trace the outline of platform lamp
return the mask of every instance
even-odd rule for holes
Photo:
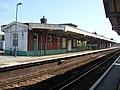
[[[15,45],[14,54],[15,58],[17,55],[17,49],[16,51],[17,43],[18,43],[17,40],[17,33],[16,35],[17,29],[17,22],[18,10],[18,6],[23,4],[21,3],[17,3],[16,8],[16,20],[15,33],[15,43],[14,41]]]

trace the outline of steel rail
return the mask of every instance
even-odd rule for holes
[[[72,79],[76,77],[77,77],[77,78],[71,81],[60,88],[57,90],[62,90],[67,87],[81,78],[91,72],[95,69],[97,68],[106,62],[111,58],[117,54],[120,52],[115,53],[115,54],[111,56],[103,62],[100,62],[92,66],[88,69],[82,72],[84,74],[80,75],[82,73],[79,73],[76,75],[66,80],[59,84],[58,84],[55,86],[47,90],[53,90],[61,85],[62,85]],[[78,77],[76,76],[81,75]]]
[[[113,67],[116,61],[118,61],[118,60],[120,57],[120,55],[113,63],[105,72],[94,84],[89,90],[94,90],[98,85],[104,78],[109,72]]]

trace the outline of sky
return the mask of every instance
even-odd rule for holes
[[[16,5],[16,4],[20,2],[23,4],[18,6],[18,22],[26,22],[24,23],[34,22],[39,23],[41,18],[44,16],[48,19],[47,23],[54,24],[68,23],[72,23],[78,25],[78,28],[89,32],[97,32],[98,35],[102,35],[108,38],[113,38],[115,41],[120,43],[120,36],[113,30],[112,29],[109,19],[107,18],[106,17],[102,0],[0,0],[0,25],[2,25],[10,23],[14,21],[15,21]]]

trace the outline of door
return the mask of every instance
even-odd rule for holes
[[[34,34],[34,55],[38,55],[38,34]]]
[[[72,47],[72,40],[68,40],[68,51],[71,51]]]

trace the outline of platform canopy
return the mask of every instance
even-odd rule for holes
[[[103,0],[104,7],[107,19],[108,17],[111,23],[113,31],[114,29],[118,34],[119,36],[120,34],[120,0]]]
[[[88,39],[92,38],[93,40],[93,38],[107,41],[112,42],[116,42],[114,41],[109,39],[103,36],[102,36],[95,34],[92,33],[84,30],[80,29],[77,28],[77,25],[69,23],[70,24],[66,23],[68,24],[47,24],[33,23],[29,23],[29,30],[33,30],[44,31],[48,30],[46,31],[49,32],[49,33],[58,35],[67,36],[68,38],[73,37],[71,38],[81,39],[81,38],[85,39],[90,38]]]
[[[110,39],[103,36],[92,33],[81,29],[77,28],[77,25],[71,23],[57,24],[48,24],[44,23],[46,24],[36,23],[24,23],[18,22],[16,23],[15,21],[11,23],[6,25],[3,25],[1,29],[2,29],[2,31],[6,32],[8,29],[9,28],[12,26],[17,24],[19,26],[24,27],[29,29],[27,30],[45,33],[54,34],[59,36],[63,36],[68,38],[71,39],[69,38],[74,38],[84,40],[89,40],[87,39],[95,40],[93,39],[97,40],[101,40],[111,42],[115,42],[114,40],[110,40]],[[10,28],[9,30],[11,30]]]

